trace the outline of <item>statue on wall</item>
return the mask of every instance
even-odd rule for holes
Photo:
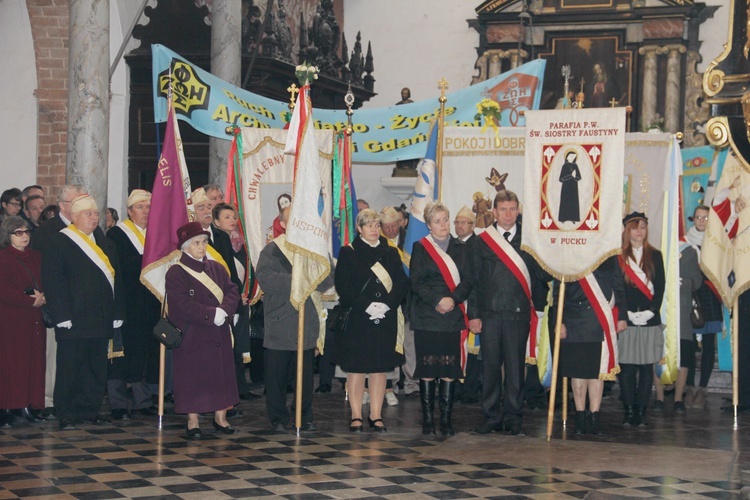
[[[309,33],[310,41],[317,49],[316,57],[314,61],[322,73],[337,77],[342,63],[338,56],[338,50],[341,33],[333,11],[333,0],[321,0],[314,17],[312,27]]]
[[[413,159],[407,160],[397,161],[395,169],[393,171],[392,177],[417,177],[417,172],[418,160]],[[396,105],[401,105],[415,102],[411,98],[411,92],[408,87],[404,87],[401,91],[401,101],[397,102]]]

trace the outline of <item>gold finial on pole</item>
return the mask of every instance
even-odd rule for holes
[[[445,103],[447,99],[445,96],[445,92],[449,87],[447,80],[443,77],[438,83],[438,89],[441,91],[441,95],[438,102]]]
[[[299,92],[299,88],[293,83],[291,86],[286,89],[290,94],[290,102],[289,106],[288,106],[290,110],[293,110],[295,106],[296,97]]]
[[[579,110],[584,108],[584,103],[585,95],[583,90],[584,88],[585,79],[582,76],[580,83],[580,90],[578,94],[576,96],[576,106]]]

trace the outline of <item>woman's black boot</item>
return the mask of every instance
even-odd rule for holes
[[[576,411],[575,418],[574,434],[581,435],[585,434],[586,430],[585,411]]]
[[[451,422],[451,418],[456,381],[440,380],[439,403],[441,412],[440,427],[441,434],[447,436],[454,436],[454,431]]]
[[[600,414],[599,412],[587,412],[587,423],[588,433],[594,435],[601,435]]]
[[[420,379],[420,394],[423,422],[423,427],[422,432],[426,435],[435,435],[435,426],[433,414],[434,410],[435,388],[436,384],[435,380],[428,380]]]

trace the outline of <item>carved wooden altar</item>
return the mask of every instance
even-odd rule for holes
[[[542,58],[547,60],[541,108],[547,109],[557,107],[563,96],[562,65],[570,65],[572,69],[571,92],[585,91],[586,97],[585,106],[631,106],[630,131],[645,130],[655,126],[670,132],[684,131],[684,145],[689,146],[706,144],[703,128],[708,118],[708,107],[704,102],[700,74],[695,71],[700,59],[699,26],[718,9],[690,0],[510,0],[487,0],[476,8],[477,19],[469,22],[480,34],[475,82],[489,78],[533,59]]]

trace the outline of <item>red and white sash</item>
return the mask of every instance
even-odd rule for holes
[[[451,293],[453,293],[461,280],[460,274],[454,260],[444,251],[435,242],[430,234],[420,240],[428,254],[436,264],[441,274]],[[461,366],[462,370],[465,374],[468,352],[468,339],[469,335],[467,310],[465,301],[458,304],[463,316],[465,327],[461,332],[460,342]]]
[[[536,356],[538,341],[540,334],[541,323],[537,317],[531,294],[531,280],[529,271],[525,263],[519,254],[507,240],[498,232],[497,228],[493,225],[488,228],[482,233],[479,236],[508,268],[519,282],[530,304],[530,330],[526,348],[526,362],[532,364],[536,364]]]
[[[590,303],[603,330],[604,338],[602,345],[599,373],[599,380],[615,380],[617,374],[620,370],[618,363],[618,358],[616,334],[616,325],[618,314],[618,310],[614,303],[614,297],[608,301],[605,296],[593,274],[589,274],[579,281],[580,285]]]
[[[649,288],[649,283],[644,272],[639,268],[637,272],[632,266],[638,266],[630,259],[627,260],[627,264],[622,254],[618,258],[621,267],[630,280],[643,294],[649,301],[653,301],[654,294],[652,289],[653,285]]]

